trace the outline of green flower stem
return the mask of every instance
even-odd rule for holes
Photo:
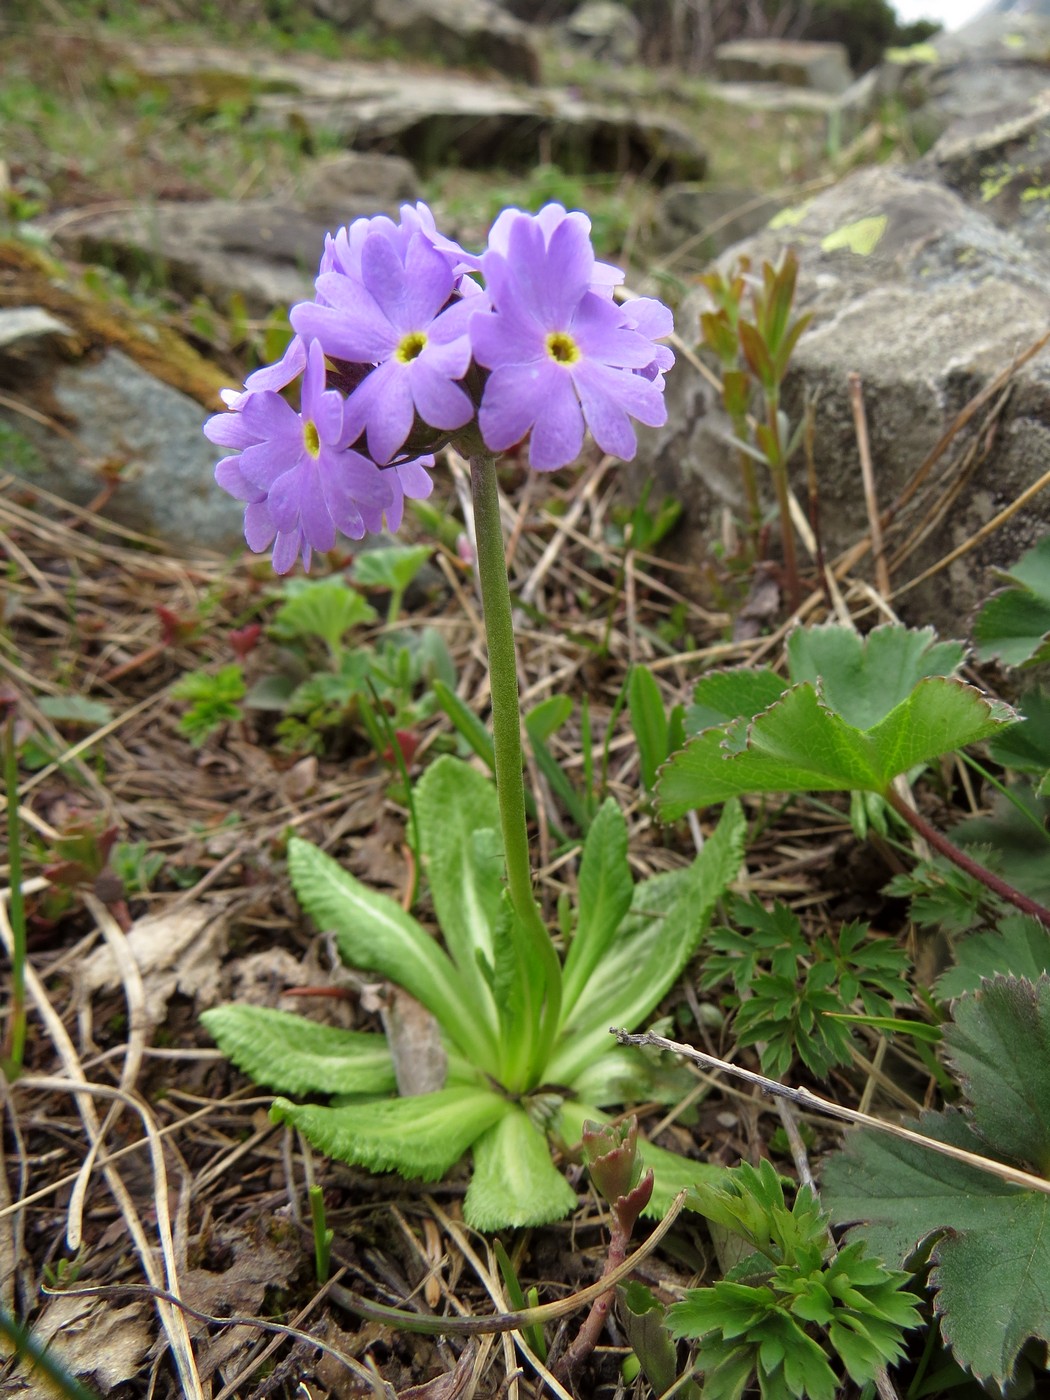
[[[975,860],[949,840],[908,805],[890,785],[882,795],[898,815],[927,841],[929,845],[1004,900],[1050,929],[1050,910],[1021,892]]]
[[[526,819],[520,710],[511,604],[498,495],[495,456],[479,452],[470,459],[478,570],[489,661],[496,782],[510,898],[526,940],[523,952],[533,1043],[527,1048],[527,1079],[545,1061],[556,1034],[561,1004],[561,966],[533,894]]]

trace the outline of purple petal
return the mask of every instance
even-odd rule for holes
[[[317,463],[311,460],[304,464],[300,497],[300,510],[301,526],[304,538],[311,547],[321,552],[326,552],[334,546],[336,529],[326,503]]]
[[[479,414],[479,425],[486,445],[493,451],[503,450],[523,439],[541,412],[545,412],[549,395],[554,392],[553,382],[561,370],[548,360],[525,365],[509,365],[493,371],[486,384]]]
[[[530,465],[539,470],[554,470],[575,460],[582,447],[584,432],[584,417],[570,375],[564,371],[556,372],[550,378],[550,391],[533,428],[529,451]]]
[[[269,547],[274,538],[276,530],[268,511],[265,502],[256,502],[248,505],[245,511],[244,524],[245,536],[248,546],[253,552],[260,553]]]
[[[280,360],[273,365],[262,367],[249,375],[244,383],[247,390],[254,391],[269,390],[274,391],[286,387],[304,370],[306,363],[306,347],[299,336],[293,336]]]
[[[242,476],[255,487],[267,492],[271,490],[276,480],[294,468],[303,454],[304,449],[300,433],[299,441],[290,447],[285,444],[259,443],[244,449],[239,458],[238,463]]]
[[[247,428],[252,432],[257,443],[274,442],[290,443],[301,438],[301,425],[298,413],[275,391],[264,391],[252,394],[241,410]]]
[[[296,529],[289,532],[278,532],[274,546],[272,560],[272,566],[275,572],[282,575],[290,571],[294,566],[303,546],[301,530]],[[303,559],[308,564],[309,560]]]
[[[331,304],[301,303],[291,309],[290,318],[297,332],[306,339],[318,339],[327,354],[334,358],[370,364],[382,360],[396,347],[398,336],[363,285],[338,274],[327,274],[318,279],[319,293],[322,289]]]
[[[629,299],[623,303],[621,308],[631,325],[651,340],[657,340],[672,335],[674,328],[673,315],[670,309],[661,302],[653,298],[638,297]]]
[[[222,412],[208,419],[203,426],[204,435],[215,445],[239,450],[257,441],[257,436],[250,431],[246,424],[242,414],[238,412]]]
[[[537,321],[530,317],[519,317],[509,310],[498,312],[482,312],[473,317],[470,324],[470,336],[476,361],[487,368],[496,369],[505,365],[525,363],[545,356],[545,332]]]
[[[397,465],[394,469],[398,483],[406,498],[417,500],[427,499],[433,491],[433,481],[425,466],[434,466],[434,458],[430,456],[423,459],[418,459]]]
[[[246,502],[257,502],[264,499],[266,492],[249,482],[240,469],[238,457],[234,456],[221,460],[215,467],[215,480],[220,487],[235,499]]]
[[[304,487],[305,465],[301,464],[277,478],[267,497],[267,504],[270,515],[279,532],[288,532],[297,528],[300,517],[300,510]]]
[[[407,378],[416,409],[422,419],[430,426],[447,430],[459,428],[471,420],[474,414],[474,405],[466,393],[449,379],[432,368],[424,356],[409,366]]]

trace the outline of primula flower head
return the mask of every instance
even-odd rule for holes
[[[278,573],[333,547],[337,530],[352,538],[400,525],[405,501],[430,495],[434,450],[451,441],[469,455],[480,445],[497,453],[529,437],[529,463],[541,471],[572,463],[588,429],[602,450],[628,460],[637,448],[632,418],[655,427],[665,422],[664,376],[674,363],[673,352],[656,342],[673,331],[671,312],[658,301],[639,297],[617,305],[613,290],[624,274],[595,258],[588,216],[550,203],[535,215],[508,208],[496,219],[485,252],[472,256],[438,231],[431,211],[422,203],[402,206],[399,223],[384,215],[358,220],[326,237],[313,299],[291,309],[294,336],[280,360],[249,375],[242,390],[222,394],[228,411],[207,420],[208,439],[231,452],[215,469],[218,485],[245,504],[245,536],[252,550],[272,549]],[[282,393],[301,377],[300,412],[293,410]]]
[[[490,308],[473,316],[470,333],[476,360],[492,372],[486,383],[478,420],[485,443],[494,450],[506,449],[530,433],[529,460],[535,469],[550,470],[568,464],[579,454],[586,426],[603,451],[629,460],[638,447],[630,417],[656,427],[667,421],[660,374],[671,353],[663,347],[656,374],[648,375],[657,349],[630,313],[631,302],[620,308],[606,293],[607,283],[595,280],[596,261],[587,228],[569,216],[552,222],[517,211],[505,228],[504,252],[491,247],[481,259]]]

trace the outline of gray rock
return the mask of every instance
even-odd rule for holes
[[[721,187],[698,182],[681,182],[669,186],[659,195],[654,232],[654,247],[661,253],[673,255],[673,264],[679,273],[699,269],[732,245],[762,229],[784,205],[785,201],[745,188]]]
[[[559,31],[569,46],[593,59],[622,65],[638,62],[643,27],[634,14],[624,5],[613,0],[587,0],[584,4],[569,17]]]
[[[307,163],[298,180],[297,199],[309,210],[330,210],[344,201],[356,207],[371,203],[375,210],[397,207],[401,202],[417,200],[421,190],[420,178],[410,162],[400,157],[380,154],[345,151],[322,156]]]
[[[550,160],[571,171],[641,173],[658,182],[703,178],[707,157],[695,133],[636,102],[585,103],[557,89],[525,90],[497,82],[420,72],[409,74],[372,65],[328,62],[318,59],[273,59],[242,53],[159,46],[127,49],[128,60],[144,78],[163,81],[174,90],[221,83],[225,74],[254,87],[253,122],[258,128],[296,131],[338,140],[353,151],[392,154],[408,159],[424,174],[448,165],[450,151],[463,167],[527,170]]]
[[[300,208],[281,200],[180,202],[164,201],[120,212],[93,212],[89,207],[72,219],[65,215],[58,223],[54,240],[63,251],[81,260],[115,268],[132,278],[147,270],[189,300],[201,293],[219,307],[228,308],[234,295],[242,297],[251,314],[263,314],[311,296],[325,233],[359,216],[385,212],[397,215],[397,204],[384,205],[366,198],[333,200],[328,207]],[[46,232],[51,225],[46,219],[41,225]]]
[[[753,83],[770,82],[836,95],[843,93],[853,80],[846,48],[843,44],[796,41],[781,39],[741,39],[718,45],[715,51],[716,72],[723,81]]]
[[[0,308],[0,356],[14,356],[21,357],[45,349],[56,337],[66,341],[74,335],[71,329],[44,309],[37,306]]]
[[[909,121],[917,146],[925,150],[958,121],[986,124],[996,119],[1001,109],[1031,101],[1050,85],[1050,14],[1036,6],[992,6],[963,28],[938,35],[917,47],[890,53],[879,71],[880,92],[900,98],[911,113]]]
[[[801,260],[796,310],[814,312],[814,323],[798,346],[785,388],[785,407],[797,422],[806,395],[817,395],[815,451],[825,551],[830,556],[854,543],[867,529],[846,374],[855,370],[862,378],[880,505],[890,505],[962,407],[1050,327],[1050,259],[1015,230],[999,225],[980,207],[921,172],[877,168],[857,173],[795,210],[783,212],[771,228],[724,254],[723,266],[745,253],[756,268],[794,246]],[[986,457],[978,440],[970,477],[962,477],[961,443],[941,462],[941,471],[954,461],[950,483],[939,476],[897,524],[893,548],[932,510],[930,532],[893,576],[899,586],[967,539],[1043,474],[1050,463],[1050,353],[1045,351],[1020,370]],[[686,499],[688,527],[679,544],[685,557],[701,558],[724,506],[740,509],[740,487],[721,409],[706,381],[682,358],[668,381],[669,419],[666,429],[647,433],[633,470],[636,482],[655,474],[656,490]],[[1050,492],[1045,492],[1005,529],[901,599],[904,615],[954,633],[965,625],[967,612],[989,588],[989,567],[1007,565],[1050,524]],[[697,292],[679,309],[679,335],[694,343],[704,297]],[[804,496],[803,464],[795,462],[796,483]]]
[[[150,375],[120,350],[110,349],[99,359],[54,364],[48,372],[54,428],[0,405],[0,422],[32,445],[36,459],[13,467],[30,482],[74,503],[86,504],[97,496],[108,474],[117,469],[120,479],[105,508],[107,516],[130,528],[157,536],[176,550],[216,549],[227,553],[242,543],[243,507],[220,492],[212,479],[217,451],[200,431],[205,415],[198,403]]]
[[[394,39],[411,55],[459,67],[479,67],[489,68],[514,80],[535,84],[540,78],[539,54],[527,27],[490,0],[373,0],[368,19],[369,28],[386,38]]]

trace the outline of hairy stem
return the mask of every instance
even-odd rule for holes
[[[526,819],[520,710],[511,604],[499,507],[496,459],[487,453],[471,457],[471,474],[478,568],[489,661],[495,772],[510,898],[528,944],[522,951],[526,995],[531,1001],[532,1046],[528,1047],[526,1077],[530,1078],[546,1059],[557,1030],[561,998],[561,966],[533,894]]]
[[[1050,929],[1050,910],[1022,893],[956,846],[908,805],[891,786],[883,794],[884,798],[897,813],[937,851],[1000,897]]]
[[[780,433],[779,396],[776,391],[766,391],[767,421],[773,447],[769,459],[778,505],[788,601],[792,611],[797,611],[801,602],[801,598],[793,522],[791,518],[787,470]]]

